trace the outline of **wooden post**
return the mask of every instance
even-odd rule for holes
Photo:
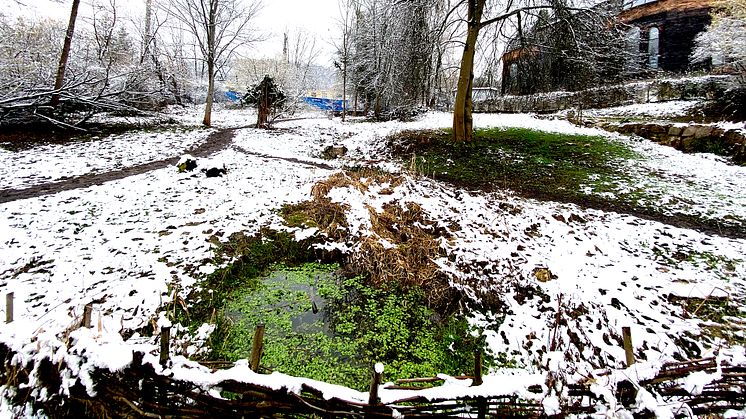
[[[82,325],[82,327],[86,328],[90,328],[91,327],[92,315],[92,304],[90,303],[85,305],[84,310]]]
[[[477,387],[483,383],[482,374],[482,351],[480,346],[479,348],[475,349],[474,377],[472,385]]]
[[[14,294],[15,293],[11,292],[6,294],[6,324],[9,323],[13,322],[14,318]]]
[[[474,357],[474,366],[473,379],[472,386],[478,386],[483,384],[482,373],[482,352],[481,339],[480,344],[475,350]],[[485,398],[479,397],[477,400],[477,419],[483,419],[486,417],[487,409],[487,403]]]
[[[635,360],[632,343],[631,332],[630,327],[622,327],[623,337],[623,343],[625,352],[627,368],[635,363]]]
[[[259,368],[263,349],[263,340],[265,329],[265,324],[258,324],[255,329],[254,338],[253,337],[252,347],[250,367],[252,371],[257,372]]]
[[[164,365],[168,362],[170,355],[169,356],[170,340],[170,327],[161,327],[161,333],[160,340],[161,338],[160,357],[160,364]]]
[[[382,378],[382,374],[384,370],[383,364],[377,363],[374,368],[373,378],[371,384],[369,392],[369,398],[368,405],[378,405],[378,389],[380,385]]]

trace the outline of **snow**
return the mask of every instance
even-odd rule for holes
[[[203,142],[212,131],[208,129],[179,129],[175,131],[128,133],[101,138],[94,136],[84,141],[75,141],[63,144],[50,144],[31,148],[17,152],[11,152],[0,147],[0,190],[5,189],[27,187],[62,180],[81,175],[100,173],[121,169],[180,155],[185,150],[196,144]]]
[[[375,372],[379,374],[382,374],[384,371],[384,365],[381,363],[376,363],[374,367]]]
[[[638,118],[643,117],[660,119],[661,118],[683,117],[689,115],[691,110],[702,104],[698,101],[690,101],[680,100],[678,101],[654,102],[628,105],[601,109],[595,109],[584,111],[584,116],[603,117],[631,117]]]
[[[136,335],[125,341],[119,331],[171,326],[177,340],[184,331],[168,319],[162,308],[187,295],[214,266],[208,264],[215,248],[208,240],[241,231],[254,234],[263,226],[284,229],[276,210],[284,204],[309,200],[312,185],[338,171],[343,165],[384,164],[406,178],[391,194],[378,194],[390,185],[371,184],[365,192],[352,188],[333,188],[330,199],[350,206],[347,216],[352,236],[372,236],[369,208],[380,212],[385,204],[419,203],[427,217],[450,231],[451,238],[440,242],[449,257],[434,261],[450,277],[453,285],[473,294],[478,290],[503,294],[505,320],[497,326],[492,316],[473,313],[469,321],[484,331],[490,350],[513,358],[521,369],[491,371],[480,386],[472,387],[459,380],[447,380],[443,386],[416,392],[429,400],[463,396],[513,395],[542,402],[548,414],[556,412],[562,401],[545,387],[548,372],[563,373],[571,377],[595,377],[594,391],[606,399],[610,414],[617,408],[609,386],[628,376],[640,381],[655,375],[663,363],[683,354],[676,341],[684,339],[706,351],[721,343],[706,339],[699,319],[684,317],[682,308],[669,297],[722,295],[738,302],[746,293],[746,240],[707,234],[622,214],[581,208],[575,205],[526,199],[507,192],[467,191],[404,172],[397,163],[383,161],[384,137],[399,130],[448,127],[451,115],[431,112],[412,122],[363,123],[324,119],[303,119],[278,123],[275,131],[238,128],[233,144],[210,157],[209,163],[229,169],[224,177],[207,178],[199,172],[181,173],[173,166],[91,187],[6,203],[0,207],[0,292],[15,292],[15,322],[0,327],[0,340],[16,352],[17,363],[49,357],[71,366],[61,392],[79,380],[92,392],[89,374],[94,367],[118,371],[131,362],[132,350],[141,350],[159,372],[157,339]],[[660,195],[652,206],[724,220],[729,215],[746,219],[746,169],[711,157],[684,154],[655,144],[628,139],[592,128],[578,128],[562,120],[541,119],[528,115],[475,115],[475,126],[522,127],[565,133],[600,135],[628,143],[647,158],[626,167],[636,185]],[[101,172],[179,154],[206,138],[208,130],[186,130],[177,132],[127,134],[96,141],[44,146],[21,152],[0,152],[2,188],[22,188],[81,174]],[[215,373],[181,356],[197,353],[213,327],[204,324],[185,353],[174,353],[167,373],[209,387],[227,378],[298,392],[304,382],[330,396],[364,403],[369,395],[349,389],[277,373],[266,375],[252,373],[245,362]],[[239,127],[253,123],[250,111],[222,109],[214,118],[220,127]],[[622,326],[630,326],[639,363],[624,369],[624,352],[618,342]],[[733,261],[733,269],[671,258],[675,253],[712,255]],[[93,328],[72,331],[69,348],[62,336],[80,321],[84,305],[95,300]],[[664,417],[674,409],[649,394],[640,395],[638,402]],[[321,160],[322,149],[331,144],[343,144],[350,152],[342,160]],[[746,364],[743,347],[722,348],[720,356],[732,363]],[[413,395],[412,391],[381,389],[381,402],[392,403]],[[715,377],[702,373],[685,379],[693,395]],[[541,283],[532,275],[535,267],[547,267],[557,278]],[[196,109],[181,110],[175,117],[192,125],[199,115]],[[329,241],[321,247],[349,251],[350,244]],[[293,231],[299,240],[319,233],[314,229]],[[609,377],[595,374],[601,367],[618,371]],[[542,394],[528,392],[529,386],[541,386]],[[473,269],[480,260],[485,268]]]

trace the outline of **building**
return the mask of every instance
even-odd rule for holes
[[[715,0],[609,0],[594,6],[595,10],[616,16],[614,30],[625,30],[625,44],[624,65],[614,67],[613,74],[607,74],[599,79],[607,82],[617,77],[624,78],[656,71],[683,73],[691,68],[689,59],[693,49],[696,36],[705,29],[711,20],[710,13],[714,6]],[[520,65],[522,61],[539,61],[542,53],[538,48],[512,40],[502,57],[503,65],[502,94],[520,94],[533,93],[537,91],[527,91],[531,84],[525,81],[521,84],[521,77],[526,77],[524,68]],[[550,83],[546,86],[542,86],[539,90],[575,89]],[[554,25],[549,24],[538,30],[551,31]],[[589,85],[575,88],[593,87]]]
[[[623,8],[618,15],[619,21],[632,26],[628,35],[628,41],[632,49],[638,46],[640,55],[639,66],[643,69],[660,70],[679,73],[687,71],[690,67],[689,59],[692,52],[696,36],[705,29],[711,20],[710,13],[713,7],[714,0],[632,0],[624,3]]]

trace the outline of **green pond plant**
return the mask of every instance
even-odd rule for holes
[[[330,382],[364,390],[369,383],[370,369],[375,362],[383,362],[386,366],[386,379],[429,377],[441,373],[454,375],[469,374],[473,371],[475,350],[484,344],[473,336],[467,321],[462,317],[442,318],[426,307],[422,293],[416,290],[380,290],[365,285],[364,277],[345,278],[337,274],[338,266],[312,263],[294,267],[279,265],[257,281],[232,293],[225,307],[225,322],[229,325],[223,339],[214,346],[215,355],[219,358],[234,360],[250,357],[254,328],[260,323],[265,325],[264,353],[261,364],[264,369]],[[486,369],[493,364],[493,357],[487,356]]]

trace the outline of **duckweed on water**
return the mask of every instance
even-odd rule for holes
[[[477,340],[470,335],[467,322],[463,319],[440,320],[436,314],[426,307],[421,293],[416,291],[380,290],[365,286],[361,277],[345,279],[335,273],[336,265],[307,264],[296,268],[279,266],[256,284],[236,291],[225,306],[226,322],[231,325],[223,340],[214,349],[218,357],[233,360],[250,357],[253,332],[256,324],[264,323],[266,327],[262,368],[325,381],[364,390],[368,384],[371,367],[376,361],[386,363],[386,380],[430,376],[440,373],[457,375],[471,372]],[[485,367],[490,367],[492,358],[488,357]]]

